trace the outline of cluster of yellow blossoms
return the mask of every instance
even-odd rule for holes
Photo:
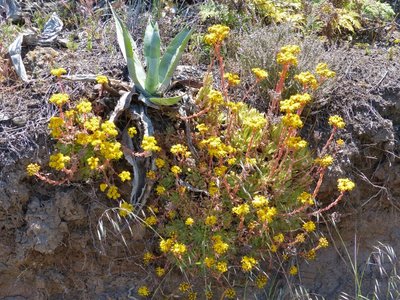
[[[286,65],[290,65],[297,66],[298,63],[297,56],[300,52],[300,47],[296,45],[288,45],[281,48],[277,55],[277,63],[279,64]]]
[[[231,86],[235,86],[240,84],[240,80],[239,75],[231,73],[225,73],[224,76],[224,78],[229,82],[227,83]]]
[[[61,106],[69,102],[69,95],[64,93],[56,93],[58,94],[54,94],[50,97],[49,102],[55,104],[59,106]]]
[[[205,35],[204,40],[205,43],[211,45],[216,45],[221,44],[224,39],[228,36],[230,30],[229,27],[222,25],[218,24],[212,26],[208,28],[208,34]]]
[[[252,71],[256,77],[258,81],[266,79],[268,76],[268,72],[260,68],[252,68]]]

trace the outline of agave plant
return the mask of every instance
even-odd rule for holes
[[[171,79],[186,46],[192,33],[192,29],[186,28],[177,34],[166,49],[164,54],[161,57],[161,42],[158,25],[155,21],[149,20],[145,31],[144,40],[144,55],[147,68],[146,72],[137,53],[137,46],[126,27],[110,5],[116,25],[117,38],[121,50],[128,67],[129,75],[134,84],[136,89],[146,101],[159,105],[172,105],[178,103],[182,96],[167,98],[162,97],[164,93],[170,85]]]

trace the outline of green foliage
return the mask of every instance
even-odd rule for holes
[[[167,48],[163,56],[161,56],[161,42],[157,23],[149,20],[145,33],[144,40],[144,55],[147,67],[147,74],[139,59],[137,52],[137,47],[135,42],[126,27],[111,7],[116,25],[117,39],[125,60],[127,62],[129,74],[131,79],[134,83],[136,88],[141,92],[143,96],[149,99],[158,98],[162,95],[169,85],[173,74],[175,70],[192,33],[189,28],[182,30],[171,42]],[[180,99],[175,97],[164,101],[156,100],[158,104],[167,105],[176,104]]]
[[[384,3],[374,0],[364,0],[363,3],[362,8],[362,12],[366,17],[372,21],[379,22],[386,22],[390,21],[394,18],[395,14],[395,13],[392,8],[388,3]]]

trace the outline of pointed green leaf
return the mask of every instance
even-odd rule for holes
[[[142,65],[136,52],[137,46],[129,32],[126,27],[122,22],[113,9],[111,5],[110,6],[115,22],[116,26],[117,38],[120,48],[128,67],[129,75],[136,87],[140,90],[144,90],[144,85],[146,77],[146,74]]]
[[[176,97],[163,98],[159,98],[155,97],[149,98],[150,102],[151,102],[158,105],[163,106],[169,106],[177,104],[182,98],[182,96],[174,96]]]
[[[186,46],[193,31],[192,29],[186,28],[177,35],[171,42],[163,56],[160,63],[159,70],[159,78],[160,86],[159,88],[161,91],[167,88],[170,83],[171,78],[176,68]]]
[[[146,28],[144,39],[144,53],[146,61],[147,69],[147,76],[145,82],[145,90],[151,95],[155,94],[158,88],[159,84],[159,66],[161,53],[160,50],[160,44],[161,44],[159,32],[158,23],[153,23],[150,19]]]

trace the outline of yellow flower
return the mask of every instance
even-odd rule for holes
[[[260,68],[252,68],[252,71],[258,80],[263,80],[267,78],[268,76],[268,72]]]
[[[220,167],[215,167],[214,170],[215,175],[220,177],[224,176],[227,170],[227,167],[225,166],[218,166]]]
[[[182,174],[182,170],[179,166],[173,165],[175,166],[172,166],[170,170],[171,170],[172,173],[176,176],[178,176],[181,172]]]
[[[50,71],[51,75],[58,77],[62,77],[60,76],[63,75],[67,73],[67,71],[63,68],[56,68],[58,69],[53,69]]]
[[[297,198],[297,200],[303,204],[313,205],[314,204],[314,200],[311,194],[306,192],[302,192]]]
[[[119,216],[120,215],[121,217],[125,217],[130,214],[133,210],[133,205],[124,201],[120,204]]]
[[[222,237],[219,235],[215,235],[217,236],[213,236],[213,248],[216,253],[220,255],[224,254],[229,249],[229,245],[227,243],[223,242]]]
[[[176,243],[172,246],[171,251],[172,253],[176,255],[180,255],[184,254],[187,250],[186,245],[185,245],[181,243]]]
[[[240,79],[238,75],[237,74],[229,73],[225,73],[224,76],[225,79],[227,79],[229,85],[234,86],[238,85],[239,83],[240,85]]]
[[[256,280],[256,284],[257,288],[262,289],[266,286],[268,279],[269,278],[265,275],[261,275],[257,276]]]
[[[93,170],[97,168],[98,167],[99,159],[100,158],[95,157],[91,157],[87,159],[87,162],[90,168],[91,169]]]
[[[273,240],[277,243],[283,243],[284,241],[284,235],[281,233],[278,234],[273,237]]]
[[[214,45],[221,44],[224,39],[226,38],[230,31],[229,27],[222,25],[218,24],[212,26],[208,28],[208,34],[205,35],[204,40],[205,43],[210,45]]]
[[[194,291],[190,292],[189,292],[188,296],[188,300],[196,300],[197,298],[197,292],[192,292]]]
[[[108,136],[112,137],[116,137],[118,134],[118,132],[114,123],[110,121],[105,121],[101,126],[102,131],[108,135]]]
[[[88,100],[84,99],[79,103],[77,104],[76,108],[79,113],[89,113],[92,109],[92,105]]]
[[[305,241],[305,236],[302,232],[301,234],[297,234],[295,238],[295,242],[298,243],[304,243]]]
[[[293,128],[298,129],[303,127],[303,123],[299,115],[290,113],[288,113],[282,117],[282,121],[285,126]]]
[[[145,252],[143,256],[143,260],[144,264],[148,265],[146,264],[148,264],[155,259],[154,253],[153,255],[151,252]]]
[[[150,291],[147,286],[140,286],[138,289],[138,294],[143,297],[146,297],[150,295]]]
[[[269,204],[269,200],[265,197],[260,195],[255,195],[252,201],[252,203],[253,207],[257,208],[261,208],[268,205]]]
[[[236,158],[229,158],[227,161],[228,165],[234,165],[236,162]]]
[[[63,119],[59,117],[51,117],[49,121],[49,123],[48,128],[53,130],[55,129],[59,129],[65,124],[64,119]]]
[[[203,123],[199,124],[196,126],[196,129],[200,132],[198,133],[203,133],[207,132],[209,128]]]
[[[54,94],[50,97],[49,102],[55,104],[59,106],[61,106],[69,101],[69,96],[68,94],[60,93],[56,93],[58,94]]]
[[[277,62],[278,64],[287,65],[287,64],[297,66],[298,62],[297,57],[296,55],[300,53],[300,47],[296,45],[288,45],[281,48],[277,55]]]
[[[219,193],[219,189],[214,182],[211,182],[209,186],[208,191],[211,197],[212,197],[218,194]]]
[[[315,89],[318,87],[318,83],[316,78],[315,77],[311,72],[307,71],[307,72],[298,73],[300,74],[294,76],[294,79],[301,83],[303,86],[310,87],[313,89]]]
[[[212,268],[215,264],[215,259],[211,257],[207,257],[204,259],[204,263],[208,268]]]
[[[117,199],[121,196],[120,195],[118,191],[118,189],[115,185],[111,185],[108,190],[107,194],[106,194],[108,198],[116,200]]]
[[[262,222],[266,222],[271,223],[273,219],[273,218],[277,213],[277,209],[274,207],[266,207],[261,209],[260,208],[257,212],[257,215],[258,219]]]
[[[208,93],[207,98],[208,96],[208,101],[211,106],[217,106],[221,105],[224,101],[222,93],[220,91],[212,90]]]
[[[165,166],[165,164],[166,164],[164,160],[160,158],[157,158],[155,161],[155,163],[157,167],[157,168],[161,168]]]
[[[212,215],[213,216],[207,216],[205,220],[205,224],[208,226],[214,226],[217,222],[217,217]]]
[[[226,298],[230,299],[234,299],[236,296],[236,291],[232,288],[228,288],[230,289],[225,290],[224,294]]]
[[[118,175],[122,182],[125,182],[127,180],[131,180],[131,173],[128,171],[123,171]]]
[[[144,151],[148,151],[150,152],[152,151],[156,152],[161,150],[161,149],[158,145],[157,147],[157,142],[154,136],[146,136],[146,134],[143,138],[142,144],[141,145]]]
[[[131,138],[137,134],[137,130],[136,127],[133,126],[133,127],[128,128],[128,134]]]
[[[164,276],[165,272],[165,269],[160,267],[157,267],[155,270],[157,276],[160,277]]]
[[[350,180],[351,179],[345,178],[340,178],[342,179],[338,179],[338,190],[341,192],[350,191],[354,189],[355,187],[355,183]]]
[[[35,163],[33,165],[32,163],[28,165],[26,169],[28,176],[32,176],[36,174],[40,171],[41,166]]]
[[[92,117],[85,121],[84,123],[84,127],[88,130],[92,131],[93,132],[100,128],[100,117]]]
[[[309,221],[305,223],[304,223],[302,227],[303,227],[303,229],[307,232],[311,232],[315,231],[316,227],[315,223],[313,221]]]
[[[325,248],[329,246],[329,242],[328,241],[325,237],[321,237],[319,240],[318,247],[321,248]]]
[[[235,151],[235,149],[231,147],[226,145],[222,142],[220,137],[211,137],[209,138],[201,141],[200,144],[201,147],[207,147],[208,153],[210,156],[218,158],[223,158],[227,156],[228,154],[236,152]]]
[[[242,265],[242,269],[244,272],[248,272],[252,270],[254,266],[258,264],[257,260],[252,257],[244,256],[241,261]]]
[[[156,192],[158,195],[162,195],[165,194],[166,190],[166,188],[164,186],[160,185],[159,184],[156,188]]]
[[[272,253],[276,253],[278,249],[278,246],[274,244],[270,245],[270,250]]]
[[[109,82],[107,77],[103,75],[97,75],[96,78],[97,83],[102,84],[108,84],[108,82]]]
[[[289,137],[286,141],[286,145],[287,145],[289,149],[293,150],[297,150],[302,149],[307,147],[308,143],[308,142],[304,140],[300,137]]]
[[[145,218],[145,220],[144,221],[147,226],[151,226],[156,225],[158,221],[156,216],[152,216]]]
[[[187,147],[181,144],[176,144],[172,146],[170,150],[172,154],[177,155],[175,156],[182,155],[182,157],[186,157],[186,158],[190,157],[191,153],[189,152]]]
[[[123,153],[121,150],[121,144],[118,142],[102,142],[100,145],[100,151],[103,156],[107,159],[111,160],[115,159],[116,160],[121,158],[123,154]]]
[[[99,186],[99,187],[101,191],[102,192],[103,192],[107,189],[108,185],[105,183],[101,183]]]
[[[70,161],[70,157],[69,156],[65,156],[61,153],[58,153],[50,156],[49,166],[59,171],[65,168],[65,164],[69,162]]]
[[[185,282],[183,284],[182,282],[179,286],[179,291],[184,292],[182,293],[186,292],[191,289],[191,285],[189,283]]]
[[[295,266],[291,266],[291,268],[289,270],[289,274],[293,276],[297,274],[298,272],[298,268]]]
[[[185,224],[185,225],[190,226],[192,226],[194,223],[194,219],[190,217],[186,219]]]
[[[345,143],[343,139],[338,139],[337,141],[336,139],[336,144],[340,147],[342,147]]]
[[[232,212],[237,215],[242,217],[249,213],[250,212],[250,208],[248,204],[245,203],[238,206],[232,208]]]
[[[168,239],[166,240],[162,239],[160,242],[160,250],[165,253],[167,253],[171,248],[173,244],[173,240],[172,239]]]
[[[332,165],[333,161],[333,157],[330,155],[325,155],[325,156],[321,158],[317,158],[314,162],[323,168],[326,168]]]
[[[151,170],[146,173],[146,177],[151,180],[155,180],[156,178],[156,173],[153,171]]]
[[[312,249],[305,254],[305,258],[308,260],[314,260],[316,256],[316,253],[315,249]]]
[[[329,123],[330,125],[339,129],[343,129],[344,128],[346,124],[340,116],[336,115],[329,117]]]
[[[333,71],[329,70],[328,65],[325,63],[319,63],[316,67],[316,73],[322,77],[329,78],[335,77],[336,73]]]
[[[222,262],[218,262],[215,267],[218,272],[223,273],[227,272],[228,270],[227,262],[221,261]]]

